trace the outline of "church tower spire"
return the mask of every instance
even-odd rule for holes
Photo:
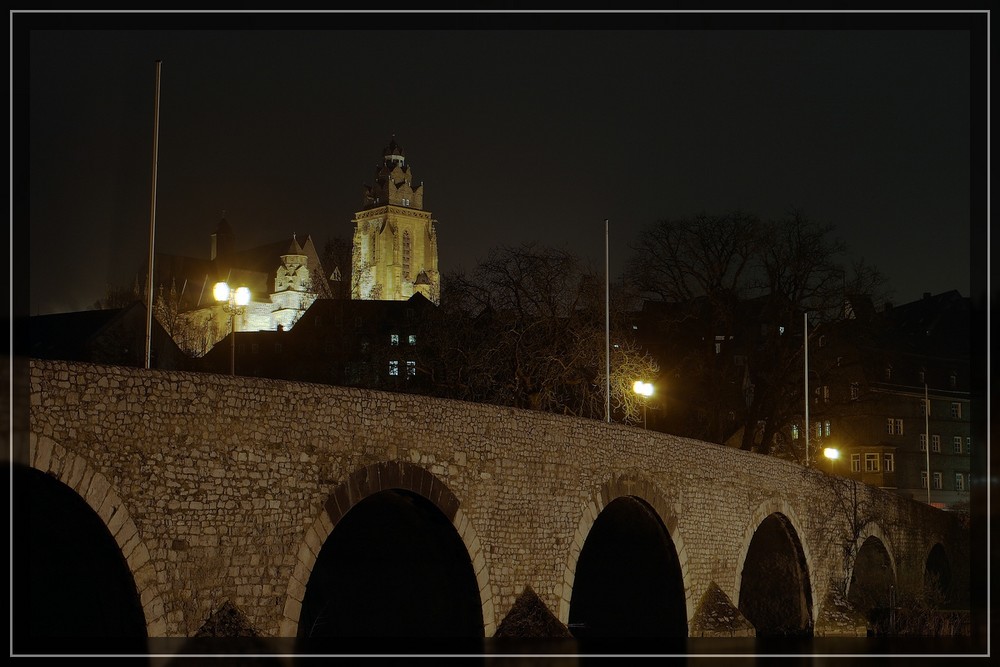
[[[439,301],[440,287],[437,252],[436,223],[430,212],[424,210],[424,184],[414,183],[412,171],[406,160],[405,152],[393,136],[382,152],[382,161],[376,166],[373,184],[363,186],[362,210],[355,213],[352,264],[352,298],[366,300],[406,300],[419,291],[436,305]]]

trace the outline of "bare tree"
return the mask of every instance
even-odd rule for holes
[[[97,310],[117,309],[128,306],[143,299],[139,292],[138,277],[131,287],[111,285],[107,285],[105,295],[93,303],[93,308]]]
[[[627,276],[644,293],[675,305],[671,333],[677,337],[669,359],[660,362],[687,373],[683,388],[687,401],[706,416],[685,435],[716,441],[741,432],[740,448],[770,453],[779,434],[797,414],[801,401],[802,312],[810,312],[815,323],[842,317],[847,289],[872,293],[884,283],[876,268],[857,261],[850,277],[838,262],[845,251],[844,243],[833,237],[833,225],[817,223],[797,210],[778,220],[761,221],[754,215],[739,211],[721,216],[702,215],[689,219],[660,221],[644,229],[634,247]],[[725,397],[718,387],[740,387]],[[725,433],[724,423],[731,424],[730,433]]]
[[[442,282],[441,313],[447,320],[437,333],[440,357],[449,370],[440,374],[449,378],[454,397],[592,418],[604,418],[605,405],[603,301],[595,299],[593,287],[599,280],[572,254],[565,250],[531,243],[494,249],[470,276],[449,273]],[[642,416],[641,406],[632,394],[631,382],[638,377],[649,377],[656,367],[651,358],[636,348],[620,331],[616,331],[617,346],[612,371],[612,396],[619,418],[634,421]]]

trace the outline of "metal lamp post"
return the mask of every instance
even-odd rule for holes
[[[247,305],[250,301],[250,291],[245,285],[232,290],[226,282],[219,282],[214,286],[213,293],[216,301],[221,303],[224,310],[230,314],[231,348],[230,371],[231,375],[235,375],[235,316],[244,312]]]
[[[643,425],[645,430],[647,427],[646,414],[648,398],[652,396],[654,392],[654,388],[652,384],[641,380],[636,380],[633,386],[633,391],[638,395],[642,397],[643,411]]]

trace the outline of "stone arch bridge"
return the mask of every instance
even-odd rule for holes
[[[951,515],[909,500],[781,460],[631,427],[501,407],[355,389],[260,379],[31,360],[28,431],[15,429],[15,480],[33,475],[64,490],[99,521],[130,577],[147,637],[193,637],[227,609],[261,637],[301,637],[317,631],[404,634],[416,619],[443,618],[420,632],[494,637],[514,633],[523,600],[547,611],[574,634],[716,636],[765,634],[864,635],[890,595],[919,594],[932,579],[958,599],[968,593],[968,536]],[[366,628],[355,624],[389,606],[400,612]],[[30,519],[36,527],[58,520],[55,510]]]

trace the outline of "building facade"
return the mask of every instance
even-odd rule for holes
[[[232,327],[238,332],[290,330],[315,300],[332,296],[330,282],[311,237],[307,235],[301,243],[295,232],[289,238],[241,250],[236,250],[236,237],[230,224],[223,216],[211,238],[211,257],[207,259],[157,253],[153,274],[158,288],[154,309],[157,319],[186,353],[196,357],[202,356],[228,334]],[[252,301],[233,316],[213,297],[213,286],[220,281],[227,282],[231,288],[248,287]]]
[[[440,294],[436,228],[437,222],[424,207],[424,187],[422,182],[414,185],[411,170],[405,159],[404,151],[393,138],[383,151],[383,161],[377,166],[373,185],[364,186],[361,209],[355,215],[352,254],[351,298],[357,300],[386,300],[405,301],[418,292],[435,304],[439,304]]]
[[[227,339],[199,360],[198,371],[229,373],[231,353],[236,375],[261,377],[409,392],[428,392],[431,358],[428,354],[428,345],[438,309],[419,293],[405,301],[326,299],[316,300],[292,330],[237,332],[235,350],[231,349],[232,341]]]
[[[810,435],[815,461],[832,472],[868,483],[946,509],[968,503],[973,442],[970,392],[969,303],[956,292],[948,292],[883,311],[868,323],[848,319],[826,330],[813,332],[817,353],[811,352]],[[842,457],[832,462],[821,459],[824,447],[837,448]]]

